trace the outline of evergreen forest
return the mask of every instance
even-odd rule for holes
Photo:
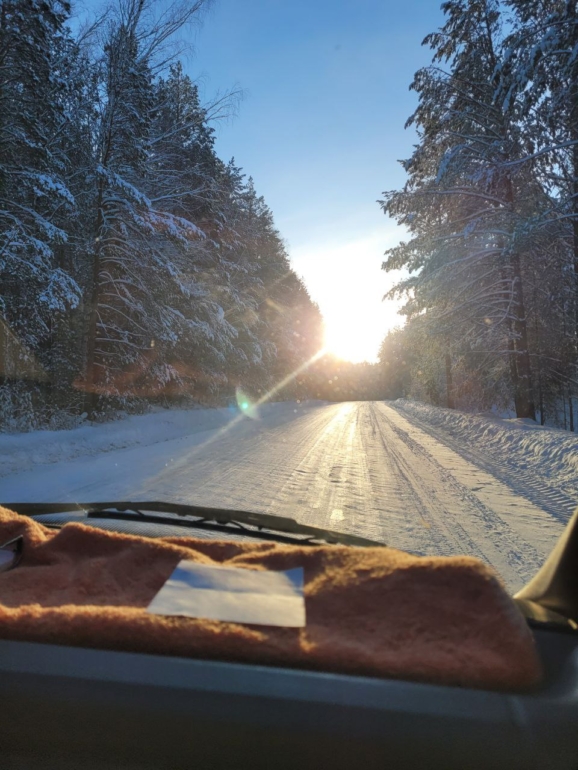
[[[384,212],[405,228],[407,238],[385,253],[384,270],[402,270],[402,277],[390,294],[405,297],[405,326],[390,333],[383,342],[380,355],[386,397],[411,397],[438,405],[469,410],[509,408],[518,416],[576,431],[578,419],[578,5],[575,0],[450,0],[442,4],[445,23],[423,41],[432,50],[432,63],[417,72],[411,86],[417,97],[417,107],[406,123],[418,133],[412,156],[402,161],[407,180],[402,188],[385,192],[380,204]]]
[[[0,0],[0,424],[4,430],[73,426],[79,414],[98,420],[122,411],[137,411],[155,403],[224,403],[240,387],[257,399],[297,369],[322,347],[322,320],[318,309],[289,263],[288,254],[266,202],[234,159],[219,159],[215,149],[215,123],[235,108],[235,93],[224,94],[204,105],[197,84],[185,73],[179,55],[190,28],[202,20],[207,0],[118,0],[102,9],[90,24],[72,24],[74,11],[66,0]],[[297,383],[285,392],[296,396]]]

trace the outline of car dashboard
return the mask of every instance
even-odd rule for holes
[[[3,705],[0,742],[3,768],[84,769],[190,768],[385,768],[577,768],[578,764],[578,637],[572,633],[535,629],[535,636],[547,675],[541,687],[531,694],[503,693],[289,669],[0,640],[0,697]]]
[[[0,639],[0,765],[3,770],[78,770],[146,770],[154,768],[332,768],[386,768],[503,769],[578,770],[578,632],[570,625],[529,621],[544,670],[544,679],[531,693],[499,692],[305,670]],[[45,525],[56,526],[79,519],[98,527],[151,537],[184,534],[181,523],[109,520],[96,514],[89,523],[84,512],[34,516]],[[248,533],[232,532],[230,537],[244,539]]]

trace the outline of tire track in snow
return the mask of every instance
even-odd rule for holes
[[[511,533],[509,537],[502,522],[497,533],[492,511],[485,507],[422,447],[396,426],[373,403],[342,404],[334,413],[332,419],[289,473],[269,507],[268,512],[291,516],[302,522],[359,534],[414,553],[443,555],[464,554],[477,557],[492,565],[510,587],[517,588],[531,576],[542,559],[540,553]]]
[[[368,408],[370,422],[379,436],[385,455],[390,460],[393,472],[397,474],[405,489],[407,502],[414,506],[419,517],[429,536],[420,550],[416,550],[418,543],[409,548],[413,553],[444,555],[463,553],[484,559],[485,555],[478,545],[452,516],[450,506],[452,501],[448,499],[447,491],[444,487],[441,497],[436,484],[426,477],[426,467],[422,464],[417,473],[415,456],[406,452],[398,440],[392,440],[391,432],[394,427],[384,422],[376,412],[371,403]],[[448,525],[451,517],[453,526]]]
[[[562,491],[550,477],[536,471],[522,468],[514,462],[512,464],[510,456],[496,456],[475,446],[467,445],[457,440],[448,432],[426,422],[397,404],[393,403],[387,405],[411,423],[441,443],[451,448],[462,456],[508,485],[516,494],[526,498],[531,502],[544,510],[564,524],[569,520],[578,503],[578,499]]]
[[[549,514],[518,495],[499,480],[471,463],[458,453],[423,433],[398,412],[383,404],[376,404],[376,408],[400,441],[410,449],[420,470],[429,464],[443,484],[444,490],[462,501],[461,510],[453,515],[451,525],[466,533],[466,543],[473,540],[482,553],[482,558],[493,566],[510,586],[518,587],[532,576],[541,565],[563,528]],[[433,489],[434,496],[440,493]]]
[[[359,411],[356,404],[341,404],[336,409],[333,419],[316,439],[298,463],[291,469],[285,482],[280,488],[268,512],[293,517],[304,523],[361,535],[380,541],[384,540],[380,519],[372,514],[373,501],[371,495],[371,487],[367,480],[366,458],[362,450],[358,423]]]

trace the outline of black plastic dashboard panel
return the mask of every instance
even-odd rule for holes
[[[575,770],[578,766],[578,636],[566,633],[535,631],[547,673],[543,685],[533,694],[508,694],[304,671],[8,641],[0,641],[0,759],[3,770],[20,770],[24,768],[100,770],[150,768],[313,768],[317,769],[438,768],[462,770],[484,768]]]

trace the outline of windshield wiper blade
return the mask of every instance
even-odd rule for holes
[[[383,543],[357,536],[302,524],[291,518],[262,513],[156,501],[117,501],[113,502],[75,503],[2,503],[5,507],[17,513],[30,516],[53,513],[80,512],[100,513],[135,513],[146,512],[169,513],[188,518],[197,517],[200,524],[206,522],[221,525],[235,524],[252,526],[262,530],[267,530],[301,536],[305,536],[312,540],[335,544],[366,547],[373,546],[384,547]]]

